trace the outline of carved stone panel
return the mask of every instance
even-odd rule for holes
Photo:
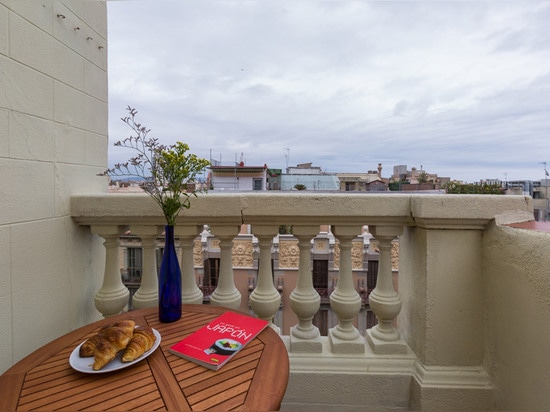
[[[299,252],[298,241],[293,239],[285,240],[280,240],[279,247],[279,269],[295,269],[299,267]]]
[[[363,240],[360,241],[353,241],[352,244],[351,254],[352,260],[352,270],[363,270]],[[340,259],[340,255],[339,240],[336,240],[334,248],[334,269],[339,269]]]
[[[392,240],[391,258],[392,270],[394,271],[398,271],[399,269],[399,240],[394,240],[393,242]]]
[[[361,241],[356,241],[352,242],[351,257],[352,255],[352,270],[362,270],[363,268],[363,242],[361,238]]]
[[[314,241],[314,253],[328,253],[329,251],[329,241],[328,239],[316,238]]]
[[[246,267],[250,268],[253,267],[253,245],[251,239],[241,240],[236,239],[233,241],[232,254],[232,263],[233,267]]]
[[[203,265],[202,243],[200,239],[196,239],[194,242],[193,251],[193,256],[194,266],[197,267],[202,267]]]

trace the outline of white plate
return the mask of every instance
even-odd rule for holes
[[[103,373],[110,372],[128,367],[146,358],[157,349],[161,341],[161,335],[156,329],[152,329],[156,337],[155,343],[151,349],[133,361],[124,363],[120,359],[123,351],[120,351],[115,358],[101,369],[96,371],[92,368],[94,361],[94,357],[79,357],[79,351],[80,347],[84,342],[77,346],[72,352],[69,359],[70,366],[77,371],[87,373]]]

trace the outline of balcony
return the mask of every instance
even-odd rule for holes
[[[452,196],[280,193],[207,195],[194,200],[193,207],[183,215],[178,226],[180,241],[193,239],[203,224],[209,224],[221,243],[221,285],[211,293],[212,303],[236,307],[239,297],[230,266],[231,241],[243,222],[249,225],[261,245],[257,287],[251,294],[251,306],[261,317],[270,317],[279,308],[279,294],[270,281],[269,245],[278,225],[293,225],[300,249],[296,285],[284,305],[297,319],[288,332],[281,330],[291,361],[291,378],[283,407],[288,410],[326,409],[423,410],[545,410],[550,403],[547,349],[550,345],[549,310],[550,283],[548,275],[550,252],[549,233],[505,225],[532,219],[532,199],[519,196]],[[1,148],[0,163],[6,177],[1,185],[0,246],[0,366],[1,372],[46,342],[126,306],[130,292],[122,285],[116,260],[118,236],[128,226],[145,241],[144,259],[150,266],[134,303],[147,306],[156,299],[152,240],[164,223],[154,203],[144,195],[118,195],[103,193],[105,183],[94,175],[104,170],[108,162],[107,2],[77,2],[67,0],[38,2],[0,1],[0,52],[0,66],[5,79],[0,97]],[[321,225],[330,225],[341,246],[339,282],[328,299],[338,320],[328,336],[319,336],[311,321],[319,307],[319,296],[312,287],[309,268],[310,238]],[[365,331],[354,321],[362,302],[351,283],[350,244],[366,224],[381,244],[378,281],[371,304],[382,326]],[[399,236],[399,294],[391,288],[388,244]],[[201,299],[188,269],[190,246],[182,242],[186,300]]]
[[[473,410],[540,409],[549,398],[538,390],[541,381],[547,380],[548,363],[544,349],[550,342],[550,334],[541,328],[548,310],[549,282],[546,273],[550,263],[549,233],[511,227],[506,224],[532,220],[532,199],[520,196],[494,196],[322,194],[270,193],[205,194],[193,200],[192,207],[181,216],[176,229],[182,251],[182,272],[185,303],[202,303],[203,295],[197,286],[193,265],[193,240],[207,223],[220,242],[220,276],[218,286],[210,296],[211,303],[243,310],[250,308],[260,317],[272,320],[281,305],[280,287],[274,284],[271,266],[271,243],[280,225],[291,225],[299,247],[298,269],[295,284],[285,305],[296,320],[287,333],[277,327],[289,351],[292,375],[282,409],[356,408],[371,407],[380,410]],[[95,307],[106,316],[120,312],[127,305],[129,292],[122,283],[118,261],[118,238],[128,228],[143,240],[143,283],[132,300],[136,308],[156,304],[156,270],[154,240],[165,224],[156,205],[146,194],[74,194],[71,199],[71,213],[75,222],[104,239],[105,249],[92,259],[106,258],[103,285],[95,297]],[[320,307],[320,295],[313,287],[311,268],[311,239],[318,233],[320,225],[330,225],[339,242],[340,258],[338,282],[328,301],[338,321],[325,337],[311,322]],[[362,302],[353,282],[351,245],[366,224],[379,244],[379,264],[376,288],[371,292],[370,305],[379,323],[370,329],[361,330],[356,321]],[[259,240],[259,263],[257,281],[249,299],[236,285],[232,261],[232,243],[244,223]],[[399,293],[394,290],[390,245],[397,237],[399,241]]]

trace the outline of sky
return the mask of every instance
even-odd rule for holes
[[[302,163],[311,163],[329,173],[368,172],[383,163],[382,177],[390,177],[394,165],[405,165],[468,183],[483,179],[518,180],[543,180],[550,164],[550,1],[526,0],[434,0],[430,1],[306,0],[112,0],[108,2],[109,164],[125,161],[133,154],[113,145],[115,141],[128,137],[131,130],[120,120],[129,105],[138,111],[137,119],[162,143],[186,142],[197,155],[229,165],[242,160],[247,165],[282,169]]]

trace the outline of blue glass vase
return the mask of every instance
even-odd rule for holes
[[[165,225],[165,245],[159,275],[159,320],[164,323],[173,322],[181,318],[181,272],[175,247],[174,236],[174,226]]]

